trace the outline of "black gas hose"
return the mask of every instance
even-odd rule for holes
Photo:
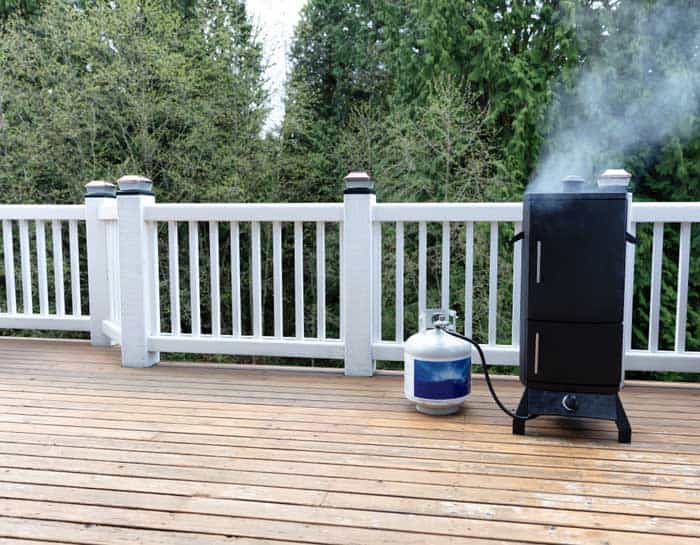
[[[536,415],[521,416],[516,414],[507,408],[499,399],[493,387],[489,373],[489,368],[482,350],[479,344],[472,339],[449,329],[445,326],[436,324],[435,327],[452,336],[458,338],[467,342],[474,346],[479,354],[484,372],[484,376],[491,395],[495,402],[501,410],[513,419],[525,421],[536,417]]]

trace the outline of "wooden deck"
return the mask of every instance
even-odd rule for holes
[[[57,542],[89,544],[264,544],[298,543],[349,544],[579,543],[648,545],[700,543],[700,387],[688,385],[629,385],[622,394],[634,431],[632,445],[618,445],[613,423],[544,419],[531,425],[528,437],[511,436],[510,423],[489,399],[483,381],[477,378],[464,414],[438,419],[417,414],[403,398],[401,377],[348,378],[325,372],[206,368],[163,364],[149,370],[120,369],[117,349],[95,349],[84,343],[1,339],[0,352],[0,545]],[[521,389],[516,380],[497,380],[497,389],[512,407]]]

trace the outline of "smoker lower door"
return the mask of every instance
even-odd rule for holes
[[[528,320],[526,324],[523,338],[527,342],[525,350],[521,350],[520,370],[524,375],[520,379],[530,387],[563,391],[578,391],[613,392],[618,391],[621,379],[622,343],[622,323],[577,323],[573,327],[571,323]]]

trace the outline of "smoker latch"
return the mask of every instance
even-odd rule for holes
[[[638,239],[633,235],[628,232],[625,233],[626,242],[637,245],[636,244],[638,243]]]

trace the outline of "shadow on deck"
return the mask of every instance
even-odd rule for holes
[[[61,542],[84,543],[212,544],[216,543],[437,544],[536,542],[540,543],[679,544],[700,542],[700,386],[630,383],[621,394],[635,432],[632,445],[618,445],[614,423],[540,418],[529,426],[526,437],[512,436],[509,421],[493,404],[481,379],[477,378],[463,413],[437,419],[416,413],[402,395],[402,378],[396,374],[356,379],[329,372],[211,367],[167,363],[144,370],[121,369],[118,349],[96,349],[83,342],[0,339],[0,543]],[[522,389],[516,379],[497,379],[496,388],[510,407],[515,404]]]

